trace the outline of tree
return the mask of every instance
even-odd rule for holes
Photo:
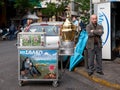
[[[2,1],[0,1],[0,6],[3,6],[4,4],[4,2]]]
[[[39,0],[16,0],[14,1],[15,3],[14,7],[17,8],[22,9],[20,10],[24,10],[26,8],[33,9],[33,7],[39,3]]]
[[[55,15],[55,16],[59,14],[57,13],[62,14],[63,13],[67,5],[69,4],[70,0],[64,0],[66,1],[62,1],[62,2],[57,4],[52,2],[46,3],[47,7],[45,9],[41,9],[43,15],[51,17],[51,16]]]
[[[34,8],[34,6],[36,6],[39,2],[39,0],[15,0],[14,2],[14,4],[15,2],[14,7],[17,9],[18,13],[22,13],[24,15],[26,12],[31,11],[32,12]]]
[[[75,3],[76,1],[79,5],[80,17],[83,21],[86,25],[89,21],[90,15],[90,13],[89,15],[90,11],[90,0],[75,0]]]
[[[51,16],[50,17],[54,15],[56,15],[56,10],[57,12],[56,5],[56,4],[51,2],[50,3],[46,3],[47,7],[45,9],[41,9],[42,13],[44,16],[49,16],[47,17]]]
[[[1,12],[0,15],[1,15],[0,20],[0,25],[2,23],[6,24],[6,0],[1,0],[0,3]]]

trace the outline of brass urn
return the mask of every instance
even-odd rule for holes
[[[68,13],[66,19],[61,28],[61,39],[60,50],[60,54],[63,55],[73,55],[74,51],[74,45],[75,47],[74,43],[75,44],[74,42],[76,30],[77,26],[73,25],[73,24],[70,19],[70,15],[69,17]]]
[[[74,25],[73,24],[70,19],[70,17],[71,16],[67,15],[66,19],[62,26],[61,31],[62,40],[65,41],[74,41],[75,33],[77,27]]]

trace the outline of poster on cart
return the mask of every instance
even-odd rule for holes
[[[57,69],[58,65],[57,67],[58,63],[57,65],[58,61],[57,50],[19,50],[20,58],[19,62],[20,72],[20,79],[57,79],[58,67]]]
[[[39,35],[22,35],[22,39],[21,37],[22,41],[22,45],[25,46],[40,46],[41,44],[41,36]]]
[[[19,40],[20,46],[44,46],[45,44],[45,38],[43,33],[34,33],[36,34],[26,33],[24,32],[23,34],[23,32],[19,34]]]

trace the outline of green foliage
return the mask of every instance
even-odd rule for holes
[[[57,15],[57,13],[61,13],[64,12],[66,6],[68,5],[69,1],[70,0],[67,0],[60,3],[61,4],[57,4],[50,2],[51,3],[46,3],[47,7],[46,8],[41,10],[43,15],[47,16],[51,16],[50,17],[54,15]]]
[[[80,3],[80,7],[82,10],[86,10],[89,11],[90,7],[90,0],[74,0],[79,3]]]
[[[39,2],[39,0],[15,0],[15,2],[14,7],[23,11],[23,10],[28,9],[32,10],[36,4],[37,5]]]
[[[80,16],[83,22],[87,24],[89,21],[90,13],[89,15],[90,5],[90,0],[75,0],[75,2],[79,3],[79,7],[80,13],[81,16]]]
[[[2,1],[0,1],[0,6],[3,6],[4,4],[4,2]]]
[[[64,12],[65,9],[68,4],[69,4],[70,0],[66,0],[65,2],[60,2],[62,3],[58,5],[57,10],[59,12]]]
[[[57,12],[56,5],[55,3],[46,3],[47,7],[48,8],[42,9],[42,14],[48,16],[56,15],[56,10]]]

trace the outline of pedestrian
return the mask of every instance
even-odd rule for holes
[[[79,25],[79,21],[77,20],[77,16],[72,15],[74,16],[72,16],[72,21],[74,25],[78,27]]]
[[[29,19],[28,18],[27,23],[25,27],[25,32],[28,32],[29,27],[31,26],[29,25],[33,23],[33,19]]]
[[[90,19],[90,23],[86,26],[86,30],[88,33],[88,39],[86,47],[87,48],[88,56],[88,75],[90,76],[94,73],[95,69],[97,73],[101,75],[105,75],[104,74],[102,70],[102,41],[101,37],[104,32],[103,31],[103,26],[98,24],[97,21],[97,15],[93,14],[94,15],[91,15]],[[94,63],[94,60],[96,60],[96,63]]]
[[[82,20],[79,22],[80,30],[81,30],[85,29],[85,25]]]
[[[11,21],[11,24],[9,28],[9,36],[10,34],[9,40],[13,40],[14,38],[14,34],[16,30],[16,29],[15,25],[13,21]]]
[[[72,16],[72,21],[73,25],[77,26],[76,27],[75,38],[75,44],[77,44],[78,40],[81,30],[80,22],[77,18],[77,16],[73,15]]]

